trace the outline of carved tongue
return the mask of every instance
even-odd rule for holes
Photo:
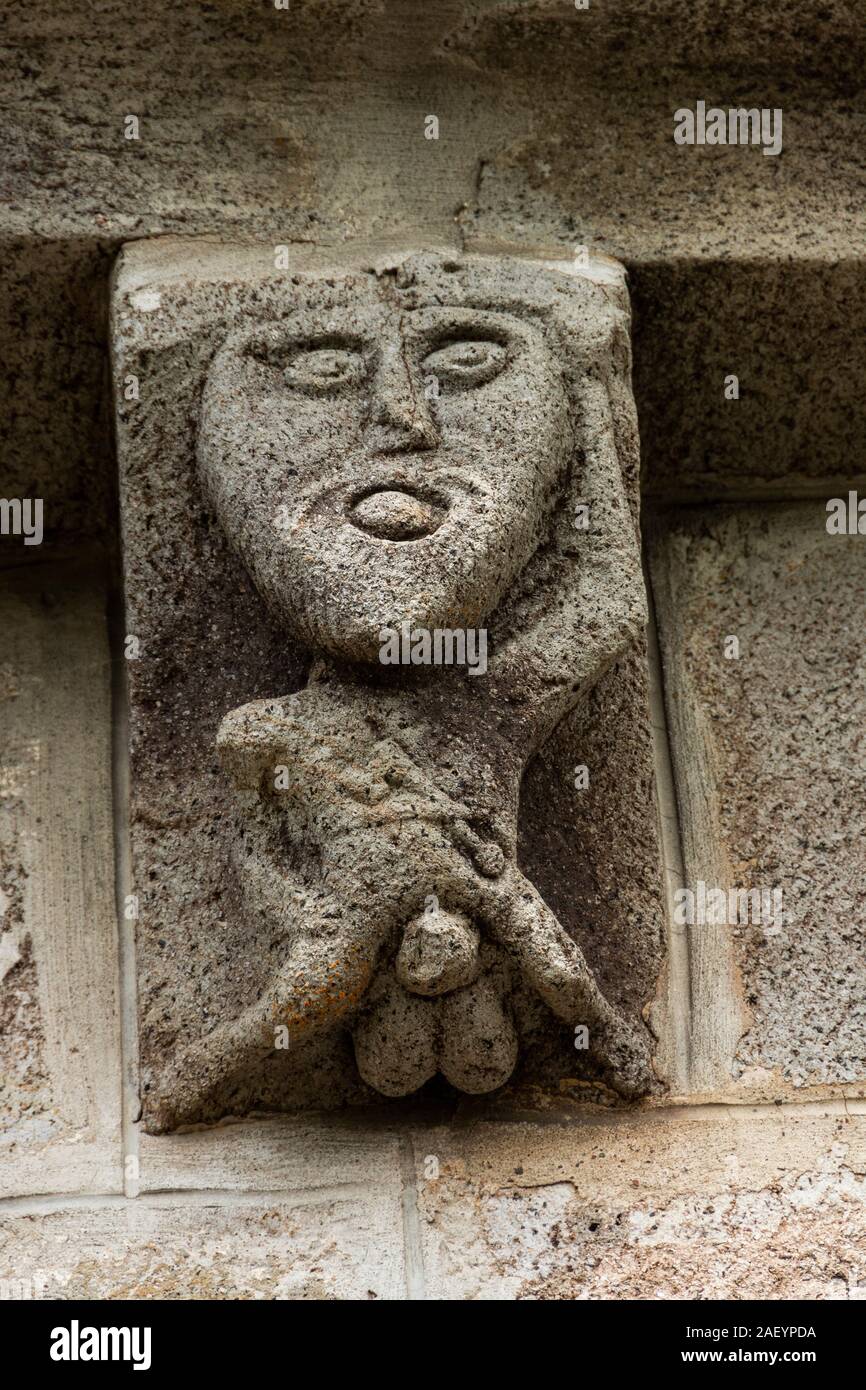
[[[438,527],[442,518],[441,509],[407,492],[396,490],[384,490],[370,494],[359,501],[351,511],[350,518],[355,525],[378,538],[394,540],[409,540],[428,535]]]

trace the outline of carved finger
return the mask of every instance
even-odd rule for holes
[[[612,1086],[627,1097],[645,1093],[651,1085],[652,1075],[648,1039],[604,997],[579,947],[566,933],[542,897],[514,866],[510,866],[499,882],[486,888],[488,906],[487,925],[490,933],[514,958],[523,976],[556,1015],[572,1025],[585,1024],[589,1030],[590,1054],[599,1062]]]
[[[157,1082],[155,1129],[169,1129],[197,1115],[211,1091],[258,1063],[278,1046],[289,1048],[342,1021],[356,1011],[373,977],[384,933],[380,924],[364,910],[352,911],[328,897],[312,901],[309,893],[284,879],[273,871],[281,879],[282,899],[271,897],[270,906],[276,911],[280,901],[306,904],[305,914],[292,920],[290,932],[293,944],[288,958],[257,1000],[247,1006],[237,1018],[219,1024],[206,1037],[182,1049]]]

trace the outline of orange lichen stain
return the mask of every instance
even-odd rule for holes
[[[361,1000],[368,981],[368,970],[363,971],[363,978],[357,980],[358,972],[356,964],[350,970],[344,962],[336,961],[329,965],[330,979],[312,984],[302,971],[294,977],[298,986],[297,993],[305,992],[300,1009],[294,1004],[281,1004],[275,999],[271,1005],[271,1017],[275,1024],[281,1024],[297,1035],[309,1030],[324,1017],[339,1016]],[[351,976],[356,982],[352,988],[345,980],[346,987],[335,992],[334,986],[342,982],[338,979],[341,973],[345,976]],[[352,953],[358,955],[357,948],[352,948]]]

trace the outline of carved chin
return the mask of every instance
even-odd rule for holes
[[[471,529],[465,523],[466,505],[441,507],[432,501],[390,490],[367,494],[335,520],[323,515],[311,516],[284,547],[274,545],[261,565],[261,554],[248,556],[259,586],[283,621],[307,644],[340,657],[377,664],[381,661],[382,629],[399,631],[404,623],[429,630],[479,628],[507,590],[524,555],[495,517],[477,516]]]

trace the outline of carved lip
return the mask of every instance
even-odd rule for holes
[[[384,482],[352,495],[347,504],[346,511],[348,519],[353,526],[376,539],[405,542],[423,539],[436,531],[444,519],[449,505],[438,495],[401,484],[391,484]]]

